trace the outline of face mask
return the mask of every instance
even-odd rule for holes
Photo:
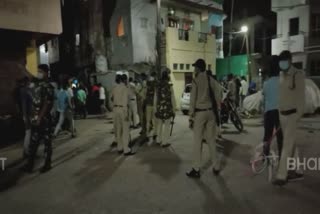
[[[289,62],[287,61],[280,61],[279,64],[280,69],[283,71],[287,71],[289,68]]]
[[[44,74],[40,72],[38,72],[37,77],[37,78],[41,80],[42,79],[44,78]]]

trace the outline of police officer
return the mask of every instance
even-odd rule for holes
[[[146,125],[147,135],[149,138],[149,140],[152,140],[152,136],[155,141],[156,136],[156,132],[157,128],[156,124],[154,108],[154,97],[156,85],[156,72],[152,72],[147,83],[146,98],[145,103],[146,101]],[[152,135],[153,133],[153,137]]]
[[[279,64],[281,72],[280,75],[279,100],[280,122],[283,133],[283,146],[278,170],[276,178],[273,182],[273,184],[282,186],[286,184],[288,180],[292,180],[303,179],[303,174],[300,172],[290,171],[288,174],[288,167],[287,163],[288,159],[293,156],[298,159],[298,151],[296,147],[295,141],[296,137],[298,120],[302,117],[304,113],[305,97],[305,79],[304,72],[295,68],[292,64],[292,54],[288,51],[283,51],[280,55],[280,60]]]
[[[220,161],[218,160],[216,148],[217,122],[213,107],[212,99],[210,96],[209,88],[211,88],[213,94],[216,100],[216,103],[220,103],[219,94],[219,87],[217,82],[205,72],[206,68],[206,62],[202,59],[198,59],[193,65],[195,68],[195,78],[192,83],[192,88],[190,102],[190,128],[192,128],[194,132],[194,143],[193,156],[194,162],[191,171],[186,173],[187,176],[193,178],[200,178],[200,174],[202,151],[202,140],[205,139],[209,147],[212,161],[213,163],[213,174],[218,175],[220,171]]]
[[[113,112],[115,131],[116,140],[118,147],[118,153],[121,154],[123,153],[126,156],[132,155],[136,154],[129,148],[129,108],[128,110],[129,102],[129,90],[127,86],[127,77],[124,73],[121,77],[121,83],[116,85],[113,89],[112,94],[113,108]]]
[[[137,128],[139,121],[139,119],[137,107],[137,103],[136,86],[134,82],[132,77],[129,78],[129,83],[128,87],[130,92],[130,100],[129,104],[130,114],[130,123],[132,126],[132,128]]]
[[[43,64],[38,66],[38,70],[37,79],[34,84],[36,85],[32,89],[32,102],[31,125],[31,133],[30,154],[29,159],[27,163],[23,168],[23,170],[30,173],[33,171],[35,158],[38,147],[41,141],[43,141],[45,146],[45,162],[43,166],[40,171],[42,173],[46,172],[51,169],[52,144],[51,139],[51,131],[52,127],[51,120],[51,116],[50,112],[53,105],[54,97],[54,89],[48,80],[48,75],[49,69],[48,65]]]

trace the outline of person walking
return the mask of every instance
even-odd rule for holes
[[[53,105],[54,97],[54,91],[53,87],[49,84],[48,78],[49,66],[44,64],[40,64],[38,68],[37,82],[35,80],[35,85],[32,89],[32,103],[31,122],[30,120],[31,128],[31,132],[30,153],[27,164],[22,168],[25,172],[31,173],[34,167],[34,163],[37,151],[40,142],[44,142],[45,148],[45,162],[43,166],[40,171],[42,173],[46,172],[51,169],[52,144],[51,139],[51,128],[52,128],[50,111]]]
[[[67,88],[69,103],[70,104],[66,110],[65,113],[65,117],[69,122],[69,128],[71,133],[71,137],[73,138],[76,137],[75,123],[74,118],[74,112],[75,106],[74,93],[72,87],[72,79],[70,79],[69,82],[68,88]]]
[[[72,105],[70,100],[69,97],[67,89],[67,84],[65,83],[64,82],[57,93],[57,110],[59,113],[59,117],[58,122],[55,128],[53,135],[53,137],[57,137],[58,134],[62,127],[63,123],[64,123],[68,108]]]
[[[130,127],[135,128],[137,128],[139,123],[139,119],[137,107],[137,101],[136,90],[136,86],[134,82],[132,77],[130,77],[129,80],[129,86],[128,84],[130,100],[129,104],[130,116],[129,118],[130,122]]]
[[[127,86],[126,87],[127,81],[127,77],[124,73],[121,77],[121,83],[116,85],[113,89],[112,94],[113,108],[113,112],[115,132],[116,140],[118,149],[118,153],[121,154],[123,153],[126,156],[132,155],[136,154],[129,148],[129,134],[130,136],[129,130],[129,108],[128,110],[129,102],[129,90]]]
[[[279,103],[280,118],[280,122],[284,137],[283,142],[283,146],[281,156],[277,173],[276,178],[272,184],[281,186],[285,185],[288,181],[292,180],[303,179],[303,173],[298,170],[288,172],[288,159],[292,157],[298,158],[298,150],[296,146],[296,142],[297,127],[299,119],[303,116],[304,112],[305,100],[305,76],[303,71],[296,68],[292,65],[292,54],[288,51],[283,51],[280,55],[280,60],[279,64],[281,72],[280,74]]]
[[[99,96],[100,104],[101,114],[103,114],[103,116],[106,112],[107,111],[106,106],[106,96],[105,89],[102,85],[101,83],[98,84],[99,90]]]
[[[228,92],[227,96],[235,107],[236,105],[236,100],[237,88],[234,78],[233,74],[228,74],[227,80],[228,78],[227,88]]]
[[[82,84],[77,92],[77,97],[79,108],[79,112],[83,119],[86,119],[87,113],[86,105],[87,99],[87,94],[84,87],[83,88]]]
[[[154,97],[156,85],[156,73],[154,72],[152,72],[147,82],[146,99],[146,126],[147,136],[149,139],[149,141],[156,140],[156,131],[157,129],[154,111]]]
[[[146,121],[146,100],[147,82],[147,77],[145,73],[142,73],[141,76],[141,82],[137,85],[136,89],[137,99],[138,111],[139,119],[141,127],[141,133],[140,133],[143,138],[145,138],[147,137]]]
[[[264,82],[263,88],[262,92],[264,100],[264,137],[263,139],[264,145],[263,149],[264,155],[268,156],[270,149],[270,141],[275,130],[277,131],[277,142],[278,146],[279,156],[281,156],[282,145],[283,143],[283,138],[282,131],[280,126],[279,105],[279,75],[280,71],[279,64],[279,56],[272,56],[271,61],[271,66],[269,72],[269,79]]]
[[[218,158],[216,149],[217,121],[218,114],[216,113],[218,109],[217,103],[220,103],[219,94],[219,87],[216,81],[205,72],[206,68],[206,62],[202,59],[198,59],[193,65],[195,69],[195,78],[192,83],[192,86],[190,102],[190,117],[189,121],[191,130],[193,128],[194,136],[194,143],[193,156],[194,162],[191,171],[186,173],[187,176],[193,178],[200,178],[200,173],[202,154],[202,142],[204,138],[209,146],[213,166],[213,174],[218,175],[220,171],[220,162]]]
[[[240,108],[243,109],[243,102],[248,93],[249,86],[245,76],[243,76],[242,75],[241,80],[240,84],[241,82],[240,97]]]
[[[173,89],[172,84],[169,83],[169,75],[167,71],[163,71],[162,74],[160,82],[157,85],[154,97],[154,103],[155,111],[154,109],[156,120],[157,125],[156,136],[157,134],[156,142],[157,144],[163,146],[161,147],[166,147],[170,146],[169,142],[168,141],[170,134],[170,125],[172,120],[175,116],[175,112],[176,106],[174,93]]]

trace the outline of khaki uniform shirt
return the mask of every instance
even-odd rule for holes
[[[125,84],[121,83],[114,87],[112,91],[113,105],[115,107],[119,106],[124,107],[128,107],[129,99],[129,90]]]
[[[208,80],[207,74],[204,72],[200,72],[193,81],[192,83],[192,87],[190,99],[190,106],[189,113],[191,117],[193,117],[196,109],[205,109],[212,108],[212,104],[209,93]],[[212,90],[213,90],[217,104],[218,107],[221,102],[221,88],[216,80],[214,80],[211,76],[210,79],[210,85]]]
[[[283,72],[280,73],[280,87],[279,94],[280,92],[279,99],[279,110],[281,111],[285,111],[293,109],[297,109],[297,111],[300,116],[304,114],[305,98],[305,76],[303,71],[299,70],[292,66],[291,67],[287,73]]]

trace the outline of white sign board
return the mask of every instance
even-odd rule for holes
[[[58,34],[62,33],[61,12],[60,0],[0,0],[0,28],[5,29],[26,31],[33,32],[52,34]]]

